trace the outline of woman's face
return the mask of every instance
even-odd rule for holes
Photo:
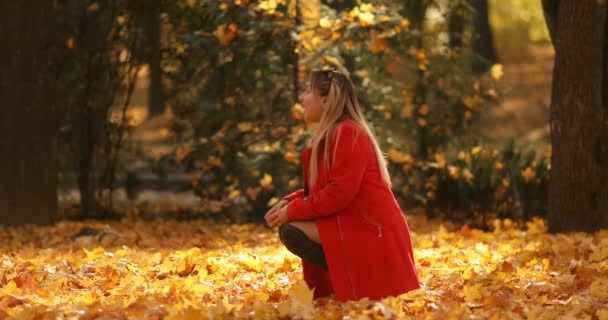
[[[302,103],[304,110],[304,119],[306,123],[316,123],[320,121],[321,116],[325,99],[324,97],[319,96],[315,94],[310,85],[308,85],[306,90],[297,98]]]

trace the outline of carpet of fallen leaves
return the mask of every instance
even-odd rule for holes
[[[0,227],[0,318],[33,319],[208,319],[241,318],[264,319],[289,318],[320,319],[367,319],[396,318],[431,319],[608,319],[608,230],[590,234],[581,233],[549,235],[542,220],[536,220],[519,229],[509,220],[495,222],[493,231],[484,232],[466,227],[456,228],[409,217],[419,272],[425,287],[412,292],[378,301],[363,300],[341,304],[332,298],[313,301],[311,292],[302,282],[300,262],[280,245],[275,231],[257,225],[227,225],[204,221],[185,221],[60,222],[53,226]],[[74,237],[80,231],[83,236]]]

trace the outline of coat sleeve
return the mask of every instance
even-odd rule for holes
[[[282,198],[284,200],[286,200],[290,202],[304,197],[304,189],[300,189]]]
[[[337,146],[330,170],[328,183],[321,188],[310,192],[308,197],[296,199],[289,204],[287,208],[288,220],[308,220],[330,215],[334,214],[345,208],[354,198],[359,190],[369,157],[368,156],[371,149],[371,143],[363,131],[359,131],[352,125],[345,125],[338,131]],[[330,151],[333,156],[334,150],[333,143],[330,147]]]

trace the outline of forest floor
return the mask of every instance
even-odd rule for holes
[[[540,219],[519,227],[510,221],[495,221],[493,230],[484,232],[466,227],[459,228],[420,217],[407,217],[410,225],[418,271],[423,287],[412,292],[378,301],[363,300],[339,304],[333,297],[313,301],[311,291],[303,284],[300,261],[283,248],[273,230],[257,225],[224,225],[202,220],[182,222],[171,220],[142,221],[132,220],[101,222],[61,222],[53,226],[0,227],[0,318],[27,319],[223,319],[228,318],[251,319],[402,319],[608,319],[608,230],[592,234],[577,233],[550,235]]]
[[[303,285],[300,261],[281,246],[275,231],[259,225],[241,224],[225,224],[209,221],[142,220],[135,214],[129,214],[121,221],[87,222],[64,221],[48,227],[0,227],[0,318],[31,319],[112,319],[116,318],[161,319],[241,318],[256,319],[363,319],[396,318],[429,319],[608,319],[608,230],[595,233],[548,234],[544,222],[538,219],[521,226],[509,220],[495,221],[492,230],[482,231],[463,226],[459,228],[442,221],[427,221],[423,215],[408,216],[422,288],[399,296],[376,301],[364,300],[339,304],[334,298],[313,301],[311,291]],[[500,81],[505,97],[500,106],[492,110],[481,126],[485,134],[496,139],[507,139],[513,136],[530,140],[547,139],[552,50],[545,46],[531,48],[533,60],[504,62],[504,76]],[[130,138],[140,145],[140,152],[157,156],[172,150],[167,141],[171,113],[146,120],[145,107],[135,106],[133,115],[138,123]],[[196,206],[199,199],[190,193],[143,191],[135,204],[142,210],[177,212],[185,207]],[[67,191],[61,195],[64,200],[77,198],[77,192]],[[142,90],[139,86],[135,102],[142,100]],[[118,190],[119,197],[125,199],[124,190]]]

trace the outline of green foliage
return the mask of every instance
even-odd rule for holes
[[[358,88],[358,95],[383,144],[418,150],[417,156],[421,159],[445,146],[452,137],[470,133],[483,111],[492,106],[498,95],[492,79],[481,80],[471,75],[467,63],[470,59],[466,52],[451,50],[440,39],[446,19],[434,21],[434,28],[413,29],[410,20],[399,14],[403,4],[390,2],[353,3],[353,7],[343,4],[331,8],[324,5],[300,2],[300,10],[296,10],[296,1],[183,1],[170,2],[165,9],[166,47],[164,57],[164,67],[171,84],[168,101],[176,116],[173,128],[176,146],[175,153],[164,158],[188,170],[202,170],[201,178],[193,184],[205,207],[214,212],[229,210],[262,214],[276,198],[300,186],[299,150],[305,145],[305,127],[297,121],[300,107],[295,98],[303,88],[310,69],[332,66],[349,72]],[[451,8],[441,8],[447,16]]]
[[[350,73],[367,116],[391,159],[395,194],[409,205],[424,205],[431,213],[455,209],[470,217],[493,211],[502,217],[525,218],[530,215],[543,215],[548,172],[546,159],[532,157],[511,145],[499,153],[464,145],[454,150],[454,144],[478,133],[476,125],[488,109],[501,97],[495,81],[501,77],[501,65],[494,66],[489,74],[478,77],[470,72],[471,54],[465,36],[461,47],[451,47],[447,41],[448,19],[457,10],[470,10],[470,6],[438,2],[429,8],[427,1],[335,1],[328,5],[310,2],[290,0],[229,0],[179,0],[161,2],[163,43],[162,58],[167,101],[174,115],[172,126],[173,152],[160,158],[158,165],[201,173],[191,184],[201,201],[201,210],[226,213],[237,218],[252,219],[251,212],[259,218],[277,198],[301,186],[300,151],[306,144],[307,133],[301,117],[297,96],[305,86],[309,72],[315,68],[336,67]],[[68,70],[59,83],[64,92],[65,142],[76,168],[82,171],[82,163],[89,163],[89,169],[79,174],[102,184],[109,168],[94,157],[116,156],[125,119],[112,121],[110,105],[117,104],[117,98],[129,96],[128,81],[147,53],[139,40],[142,30],[136,23],[141,3],[112,1],[103,4],[63,0],[63,20],[66,40],[64,70]],[[89,159],[83,162],[81,147],[89,145]],[[87,144],[85,129],[99,139]],[[110,173],[118,164],[110,162]]]
[[[201,180],[194,183],[197,194],[203,198],[203,205],[215,212],[234,205],[252,204],[256,211],[265,211],[269,199],[274,195],[275,186],[286,188],[290,176],[298,176],[296,168],[283,159],[285,150],[294,153],[302,131],[292,120],[290,107],[294,102],[293,76],[295,65],[294,44],[290,36],[290,19],[285,6],[278,6],[272,14],[259,6],[213,1],[198,1],[190,5],[185,2],[176,2],[168,11],[168,24],[171,36],[170,51],[164,60],[176,71],[168,73],[172,84],[169,102],[177,118],[173,131],[186,138],[178,140],[182,148],[172,158],[189,169],[202,171]],[[261,183],[265,175],[275,178],[269,183]],[[298,157],[292,155],[293,161],[297,162]]]
[[[454,219],[481,219],[480,225],[492,218],[508,218],[516,220],[527,220],[534,216],[546,218],[547,187],[550,167],[548,154],[538,154],[537,150],[531,146],[526,148],[516,146],[512,140],[499,151],[477,146],[469,149],[453,150],[446,154],[442,152],[435,153],[432,161],[414,161],[412,157],[395,149],[390,149],[389,156],[395,177],[395,188],[407,204],[424,206],[432,214],[445,214]]]

